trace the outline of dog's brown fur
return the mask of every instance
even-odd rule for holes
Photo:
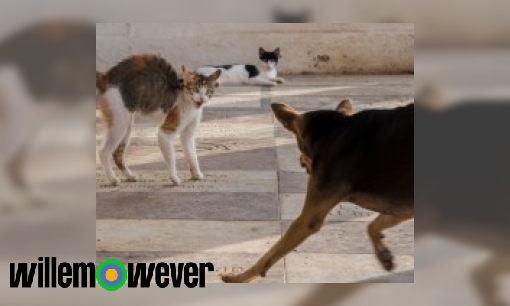
[[[364,208],[381,213],[368,227],[368,233],[371,239],[376,256],[384,268],[389,271],[394,268],[393,256],[383,241],[382,231],[386,230],[414,217],[414,104],[392,110],[372,110],[353,114],[351,100],[343,100],[335,111],[318,111],[301,114],[288,105],[282,104],[273,104],[272,108],[277,118],[287,129],[295,134],[301,154],[300,160],[309,173],[306,199],[301,215],[295,220],[279,242],[272,248],[252,267],[239,275],[229,274],[221,276],[224,282],[249,282],[260,276],[264,277],[269,269],[279,260],[313,234],[318,232],[330,210],[342,201],[350,201]]]

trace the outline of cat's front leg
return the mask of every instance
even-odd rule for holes
[[[174,143],[175,141],[176,133],[174,132],[166,131],[160,128],[158,135],[158,139],[159,145],[163,155],[168,167],[170,174],[170,178],[174,183],[176,185],[180,185],[181,182],[178,176],[176,166],[175,147]]]
[[[196,128],[198,124],[198,121],[195,121],[183,130],[181,134],[181,140],[185,155],[187,161],[190,168],[192,179],[197,180],[203,180],[204,176],[200,169],[195,143],[195,138],[194,136]]]
[[[273,81],[277,83],[278,84],[284,84],[285,82],[286,81],[282,78],[278,77],[277,78],[271,79]]]
[[[276,86],[277,84],[277,82],[269,79],[263,78],[259,76],[260,77],[256,77],[249,80],[248,83],[253,85],[272,86]]]

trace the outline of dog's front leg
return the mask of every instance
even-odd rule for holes
[[[327,215],[330,211],[337,203],[336,197],[326,197],[322,194],[317,192],[315,188],[311,187],[309,182],[308,192],[303,210],[301,214],[291,225],[279,242],[275,245],[252,267],[243,273],[235,275],[231,273],[222,275],[222,281],[229,283],[239,283],[250,282],[260,276],[264,277],[269,269],[279,260],[302,243],[311,235],[318,232],[322,226]]]

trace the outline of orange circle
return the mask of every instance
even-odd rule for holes
[[[118,279],[118,274],[116,270],[114,269],[108,269],[105,274],[105,278],[109,281],[112,282]]]

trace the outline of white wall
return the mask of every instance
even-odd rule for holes
[[[96,24],[96,61],[98,69],[104,70],[131,54],[142,52],[158,53],[176,67],[184,64],[194,68],[207,64],[253,63],[258,62],[258,46],[268,49],[280,47],[283,56],[280,68],[281,73],[286,74],[314,73],[385,74],[412,73],[414,69],[414,24],[188,24],[184,23],[168,24],[138,24],[116,23],[114,24]]]

